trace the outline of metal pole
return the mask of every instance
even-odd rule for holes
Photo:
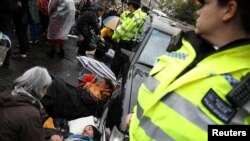
[[[149,2],[149,9],[151,5],[151,0]]]

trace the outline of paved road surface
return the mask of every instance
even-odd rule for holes
[[[65,58],[63,59],[59,59],[56,55],[54,59],[51,59],[46,56],[46,52],[48,52],[50,46],[43,40],[41,40],[38,44],[34,45],[31,46],[29,51],[28,58],[27,60],[23,60],[11,59],[10,66],[9,70],[7,71],[0,70],[0,92],[10,88],[14,79],[21,75],[26,70],[32,67],[37,65],[42,66],[47,68],[51,74],[58,76],[73,85],[76,85],[78,81],[77,80],[79,72],[82,71],[86,72],[86,71],[79,62],[76,58],[77,47],[75,46],[76,44],[76,39],[72,38],[69,38],[69,40],[65,42],[64,48],[65,50]],[[17,51],[16,47],[13,51],[13,53]]]

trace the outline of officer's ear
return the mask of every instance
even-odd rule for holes
[[[168,47],[167,50],[169,52],[175,51],[179,49],[182,45],[182,39],[184,35],[184,32],[182,31],[178,33],[174,35],[173,35],[171,39]]]
[[[236,1],[232,1],[228,2],[229,3],[225,6],[224,10],[225,8],[223,15],[222,20],[226,22],[227,21],[231,20],[233,18],[237,15],[238,7],[238,5]]]

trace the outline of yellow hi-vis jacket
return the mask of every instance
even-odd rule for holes
[[[122,13],[120,16],[120,23],[124,23],[122,22],[126,21],[126,19],[130,16],[128,15],[132,13],[131,12],[127,10],[123,12]]]
[[[216,124],[220,125],[227,124],[250,124],[249,118],[250,114],[234,109],[231,104],[226,98],[226,96],[233,87],[239,83],[240,79],[250,71],[250,42],[247,43],[222,50],[217,51],[201,60],[195,67],[183,74],[179,75],[194,59],[196,54],[191,44],[186,40],[182,38],[182,45],[180,49],[160,57],[158,62],[151,71],[149,76],[144,82],[139,89],[137,105],[135,106],[129,129],[129,133],[130,141],[170,141],[174,140],[181,141],[204,141],[208,139],[207,129],[209,124]]]
[[[146,13],[142,12],[140,8],[139,8],[128,16],[116,29],[113,34],[112,39],[118,42],[121,40],[125,41],[129,41],[140,32],[143,28],[142,28],[145,21],[146,15]]]

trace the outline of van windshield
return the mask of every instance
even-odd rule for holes
[[[141,54],[140,55],[139,60],[138,58],[138,63],[145,64],[147,66],[151,66],[152,68],[157,61],[158,57],[166,53],[166,50],[168,46],[171,39],[171,36],[169,34],[161,32],[155,29],[154,28]]]

